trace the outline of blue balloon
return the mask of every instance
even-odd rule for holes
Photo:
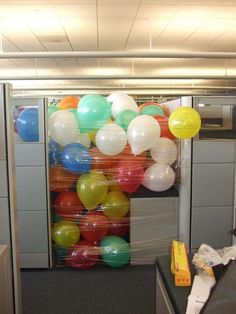
[[[16,121],[17,129],[20,136],[23,141],[28,142],[38,142],[39,140],[39,136],[38,115],[38,109],[36,108],[27,108],[29,109],[24,109],[19,115]]]
[[[65,146],[61,154],[61,162],[64,168],[74,173],[80,174],[85,173],[86,173],[90,170],[92,162],[92,158],[89,153],[87,148],[86,148],[82,145],[78,143],[73,143]]]
[[[61,154],[60,149],[60,145],[51,139],[50,138],[48,145],[49,160],[49,164],[51,165],[55,165],[59,163],[60,156]]]

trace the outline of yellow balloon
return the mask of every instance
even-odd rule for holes
[[[113,191],[108,193],[102,202],[101,206],[104,212],[108,217],[115,218],[120,218],[125,216],[128,212],[130,207],[129,200],[124,193],[117,191]]]
[[[95,142],[96,134],[98,130],[92,130],[88,132],[88,134],[92,143],[96,145],[96,140]]]
[[[171,132],[176,138],[183,139],[188,139],[193,137],[199,132],[201,125],[201,119],[199,113],[194,109],[190,107],[179,107],[172,112],[169,118],[168,124]]]
[[[108,189],[108,182],[106,178],[103,174],[93,171],[94,172],[84,174],[80,176],[79,180],[78,178],[76,189],[77,189],[77,193],[81,201],[87,210],[92,210],[96,208],[102,201],[105,197],[107,193]]]
[[[69,247],[77,243],[80,237],[80,232],[79,228],[77,224],[73,222],[62,220],[61,220],[53,226],[52,231],[52,237],[54,242],[59,245],[65,247]]]

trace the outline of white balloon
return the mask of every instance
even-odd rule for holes
[[[160,192],[168,190],[174,183],[175,181],[175,174],[171,167],[167,165],[158,163],[156,163],[146,169],[142,183],[146,188],[152,191]]]
[[[121,153],[124,149],[127,143],[127,139],[125,131],[119,126],[113,123],[104,126],[100,129],[98,131],[96,135],[96,143],[97,147],[103,154],[112,156]]]
[[[158,142],[150,151],[152,159],[157,162],[169,165],[172,165],[177,159],[177,147],[175,143],[170,139],[169,138],[161,137]]]
[[[131,149],[134,155],[138,155],[147,150],[157,145],[158,141],[160,137],[160,128],[159,123],[151,116],[147,115],[143,115],[137,117],[132,120],[128,127],[127,134],[128,141],[131,147]]]
[[[49,134],[52,139],[59,144],[63,146],[64,146],[71,143],[76,143],[78,138],[79,133],[80,133],[78,125],[78,122],[75,116],[71,112],[64,110],[60,111],[58,111],[52,114],[50,118],[49,119]]]
[[[79,143],[83,145],[84,147],[89,148],[90,148],[91,144],[91,140],[88,134],[86,133],[80,133],[77,139],[77,143]]]
[[[138,107],[136,103],[133,98],[128,95],[123,93],[116,92],[111,94],[107,97],[107,100],[112,103],[112,108],[111,106],[112,111],[112,115],[114,119],[120,112],[121,112],[128,109],[131,110],[132,110],[138,113]]]

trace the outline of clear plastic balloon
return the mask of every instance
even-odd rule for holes
[[[124,149],[127,143],[127,137],[125,131],[119,126],[113,123],[106,125],[99,130],[96,135],[96,143],[97,147],[103,154],[113,156],[118,154],[122,152]]]
[[[151,166],[145,171],[142,183],[146,188],[152,191],[160,192],[168,190],[174,184],[175,180],[175,174],[171,167],[167,165],[158,163],[156,163]]]
[[[138,107],[136,103],[133,99],[133,98],[128,95],[123,93],[116,92],[111,94],[107,97],[107,100],[112,103],[112,108],[111,106],[112,114],[113,118],[116,118],[118,114],[127,109],[131,110],[137,113],[138,113]]]
[[[127,135],[128,141],[131,147],[131,149],[134,155],[138,155],[147,150],[155,146],[157,143],[160,137],[160,128],[159,123],[151,116],[147,115],[143,115],[135,118],[131,122],[128,128]]]
[[[52,139],[59,144],[63,146],[64,146],[71,143],[76,143],[78,138],[79,133],[78,122],[74,115],[70,112],[65,110],[61,110],[54,113],[53,113],[49,119],[49,133]]]
[[[177,147],[175,143],[171,140],[167,138],[163,137],[161,137],[156,145],[150,151],[151,156],[154,161],[165,164],[170,165],[172,165],[177,159]]]

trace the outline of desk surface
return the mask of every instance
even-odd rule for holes
[[[168,294],[171,302],[176,314],[185,314],[187,306],[187,299],[191,291],[191,287],[176,287],[174,283],[174,279],[170,269],[171,261],[169,254],[168,256],[161,256],[157,258],[156,262],[156,266],[157,266]],[[191,270],[192,282],[195,272],[194,267],[191,262],[190,265]],[[191,260],[188,261],[190,262]]]

